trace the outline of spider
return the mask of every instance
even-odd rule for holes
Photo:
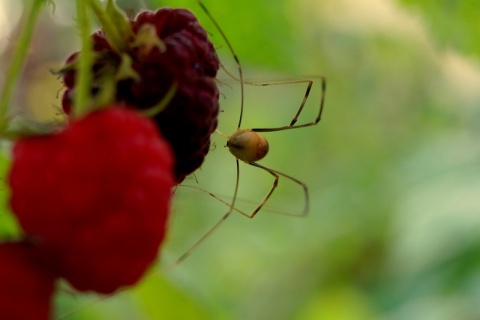
[[[236,164],[236,175],[235,186],[232,199],[229,203],[216,195],[202,188],[190,185],[179,185],[182,187],[192,188],[205,193],[228,206],[227,212],[192,246],[172,264],[168,266],[168,269],[178,264],[184,260],[226,220],[234,211],[239,213],[248,218],[254,218],[259,211],[263,208],[277,187],[280,177],[283,177],[290,180],[302,188],[304,196],[304,205],[302,210],[299,215],[304,217],[309,209],[309,193],[306,184],[299,180],[291,176],[258,163],[263,158],[268,154],[269,146],[267,139],[261,133],[287,130],[303,128],[317,125],[321,119],[325,100],[326,80],[324,77],[316,77],[320,80],[321,94],[318,110],[316,117],[313,121],[301,124],[297,124],[298,118],[302,112],[307,101],[314,81],[310,79],[303,79],[286,81],[266,82],[253,82],[244,80],[242,68],[240,61],[227,37],[213,16],[201,0],[196,1],[211,21],[221,36],[234,60],[237,68],[238,76],[233,75],[222,65],[222,69],[233,79],[239,82],[240,86],[240,111],[238,123],[236,131],[231,136],[217,130],[220,135],[227,139],[226,146],[235,158]],[[302,102],[289,124],[283,126],[268,128],[257,128],[243,129],[242,124],[244,109],[244,85],[261,86],[296,84],[302,84],[306,84],[306,90]],[[270,189],[259,203],[255,207],[252,212],[245,212],[236,207],[237,196],[239,188],[240,170],[239,162],[264,170],[274,177],[273,183]]]

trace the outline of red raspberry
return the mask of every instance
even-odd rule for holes
[[[167,107],[153,118],[166,138],[170,143],[176,158],[175,172],[178,184],[189,174],[196,170],[202,164],[210,145],[210,135],[216,130],[219,107],[219,93],[215,79],[219,66],[219,61],[212,44],[208,38],[206,32],[192,13],[184,9],[163,8],[155,12],[149,11],[142,12],[131,23],[134,32],[137,36],[145,26],[154,26],[155,38],[165,45],[164,51],[159,47],[135,44],[135,36],[132,40],[128,54],[132,60],[132,67],[138,74],[141,80],[137,81],[130,78],[117,81],[116,103],[133,106],[139,109],[151,108],[160,102],[174,83],[178,85],[175,95]],[[121,63],[120,55],[114,51],[108,42],[102,30],[93,33],[94,49],[97,53],[97,59],[93,67],[94,77],[98,80],[107,73],[118,71]],[[71,69],[62,75],[67,89],[62,100],[63,109],[68,113],[71,108],[72,91],[75,83],[75,70]],[[93,81],[92,94],[98,91],[98,81]],[[75,59],[77,52],[67,59],[67,65]]]
[[[28,243],[0,243],[0,318],[12,320],[39,319],[49,319],[51,313],[50,302],[54,289],[54,285],[55,277],[39,264],[35,254],[35,248]]]
[[[101,293],[110,293],[122,286],[134,284],[154,260],[165,233],[173,182],[173,162],[169,145],[160,136],[158,130],[150,120],[140,116],[135,111],[119,107],[113,107],[96,111],[79,120],[73,121],[70,126],[60,133],[21,139],[15,145],[13,151],[13,165],[10,172],[9,181],[11,188],[10,204],[26,234],[38,239],[38,249],[54,271],[66,279],[78,290],[94,290]]]

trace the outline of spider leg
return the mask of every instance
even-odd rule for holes
[[[236,180],[235,187],[234,196],[232,200],[229,205],[229,209],[227,211],[209,230],[177,259],[160,270],[159,274],[160,273],[166,272],[170,270],[175,267],[183,261],[189,256],[207,239],[216,231],[231,214],[235,209],[235,202],[238,194],[239,178],[240,174],[239,169],[239,162],[237,158],[236,163]]]
[[[227,206],[231,206],[231,203],[223,199],[219,196],[211,192],[200,187],[195,186],[191,185],[186,185],[180,184],[182,185],[177,185],[178,187],[182,187],[196,190],[204,193],[218,201],[223,204]],[[249,216],[249,214],[244,212],[244,211],[237,207],[233,207],[232,210],[245,216]]]
[[[291,121],[289,125],[271,128],[253,128],[250,130],[257,132],[269,132],[286,130],[300,128],[317,125],[321,118],[323,110],[325,98],[326,86],[326,79],[323,77],[319,77],[321,84],[321,94],[319,106],[318,113],[314,121],[302,124],[296,124],[298,118],[302,111],[309,96],[313,83],[313,81],[309,79],[288,81],[283,81],[268,83],[259,83],[246,81],[245,83],[251,85],[260,86],[277,85],[288,84],[307,83],[306,91],[302,101],[295,115]]]
[[[274,183],[269,191],[262,200],[253,212],[248,215],[249,218],[253,218],[263,207],[266,203],[276,188],[278,184],[279,178],[281,176],[286,178],[301,186],[303,190],[304,194],[304,206],[303,210],[298,214],[305,217],[309,209],[309,196],[308,189],[306,184],[297,179],[293,177],[278,171],[269,168],[259,164],[255,162],[249,162],[248,164],[262,169],[266,171],[275,177]]]
[[[229,205],[229,209],[201,238],[174,262],[162,269],[162,271],[167,271],[174,267],[183,261],[212,234],[216,231],[225,220],[230,216],[233,211],[237,211],[235,207],[235,202],[238,194],[239,178],[239,162],[236,158],[236,181],[233,199]],[[240,62],[232,46],[220,26],[206,7],[201,0],[197,0],[197,2],[201,8],[205,13],[214,25],[227,45],[229,50],[233,56],[238,69],[238,74],[239,74],[241,90],[240,105],[240,112],[238,126],[240,128],[243,116],[244,95],[243,78],[242,70]],[[224,203],[226,202],[216,197],[213,193],[208,194]],[[225,136],[224,134],[220,132],[221,135]]]
[[[272,186],[268,192],[257,206],[251,213],[246,215],[249,218],[253,218],[263,207],[273,193],[276,188],[278,184],[279,176],[276,172],[268,168],[258,164],[255,162],[248,162],[248,164],[262,169],[274,176],[274,181]]]
[[[225,195],[221,196],[213,193],[207,190],[197,186],[192,185],[180,184],[175,187],[181,187],[196,190],[201,192],[221,203],[226,206],[230,206],[231,204],[229,201],[225,200]],[[266,210],[273,213],[278,214],[293,216],[303,216],[303,213],[299,214],[282,208],[268,207],[267,209],[265,204],[261,210]],[[246,217],[251,217],[253,211],[246,210],[240,208],[240,206],[235,205],[232,210]],[[237,197],[236,203],[240,202],[240,201],[250,205],[254,202],[250,200],[240,199]],[[256,203],[255,206],[259,206]]]
[[[238,75],[240,84],[241,95],[240,96],[240,112],[238,124],[237,128],[240,128],[242,123],[244,106],[244,89],[243,74],[241,65],[239,60],[233,48],[225,34],[213,16],[202,2],[201,0],[197,0],[197,2],[202,9],[212,22],[217,30],[218,30],[221,36],[227,45],[228,48],[234,59],[237,66]],[[221,65],[224,70],[227,69]],[[228,75],[231,72],[226,71]]]

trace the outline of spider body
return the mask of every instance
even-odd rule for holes
[[[230,136],[227,142],[227,146],[232,154],[238,159],[243,161],[247,163],[254,162],[263,159],[267,154],[269,150],[269,146],[268,142],[265,137],[260,134],[249,129],[238,129],[234,134]]]

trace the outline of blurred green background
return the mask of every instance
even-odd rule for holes
[[[293,212],[302,204],[298,186],[283,179],[268,206],[252,220],[234,214],[186,260],[168,272],[161,272],[160,262],[140,285],[103,301],[94,296],[79,295],[64,289],[56,297],[56,314],[60,316],[78,308],[68,319],[321,319],[344,320],[369,319],[480,319],[480,98],[480,6],[477,0],[276,0],[215,1],[205,0],[205,4],[226,34],[241,62],[246,78],[257,80],[290,80],[324,75],[327,79],[326,103],[322,121],[315,127],[266,134],[272,151],[262,164],[294,176],[308,185],[311,197],[310,212],[306,218],[274,214],[275,208],[281,207]],[[53,117],[60,102],[57,96],[62,84],[48,70],[59,66],[70,52],[78,50],[72,1],[58,0],[54,11],[46,8],[37,29],[26,69],[12,108],[39,121]],[[226,207],[199,191],[179,187],[173,211],[171,237],[163,253],[163,266],[173,261],[198,239],[225,212]],[[304,96],[304,85],[273,85],[262,88],[246,87],[244,127],[268,127],[287,124]],[[225,140],[217,134],[205,166],[185,183],[231,198],[235,176],[234,160],[223,147]],[[195,12],[212,37],[223,62],[232,72],[236,71],[233,59],[219,33],[194,0],[143,1],[117,0],[129,12],[162,6],[185,7]],[[0,46],[2,71],[8,64],[22,8],[22,1],[0,0]],[[241,164],[240,205],[246,208],[268,191],[273,179],[265,172]],[[227,134],[235,132],[239,106],[239,84],[221,74],[222,106],[219,129]],[[320,97],[319,82],[315,81],[302,122],[314,119]],[[4,212],[0,231],[7,236],[15,233],[15,225]],[[8,168],[8,145],[4,145],[2,169]],[[9,192],[3,186],[2,201]],[[45,109],[38,111],[40,101]]]

